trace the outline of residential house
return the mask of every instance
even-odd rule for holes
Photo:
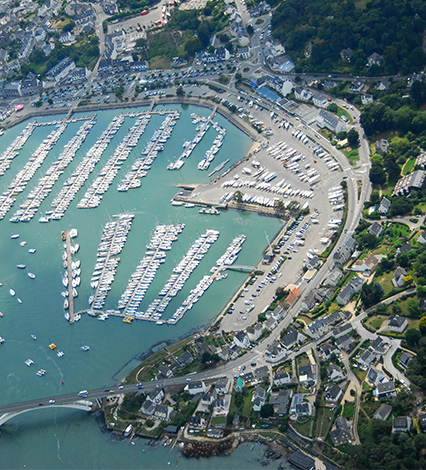
[[[346,131],[346,126],[337,116],[333,116],[329,113],[322,109],[321,109],[316,119],[316,122],[319,128],[326,128],[335,134],[338,134],[339,132]]]
[[[167,421],[169,420],[171,415],[174,411],[173,408],[167,406],[161,405],[156,405],[155,408],[154,412],[154,416],[158,419],[162,421]]]
[[[306,267],[310,270],[318,268],[321,266],[322,262],[318,256],[316,255],[311,258],[313,259],[308,260],[306,264]]]
[[[407,254],[413,250],[413,248],[408,242],[402,245],[402,246],[397,248],[396,252],[397,256],[399,254]]]
[[[331,363],[327,369],[327,373],[330,381],[338,381],[342,380],[345,376],[343,371],[339,366]]]
[[[289,372],[285,371],[274,376],[273,380],[274,386],[280,387],[279,386],[290,384],[292,382],[292,378]]]
[[[193,362],[193,358],[190,353],[186,351],[187,352],[185,352],[177,358],[177,360],[178,364],[182,367]]]
[[[188,383],[183,390],[191,395],[195,395],[201,393],[205,393],[207,389],[206,384],[202,381],[196,381]]]
[[[289,349],[293,347],[294,345],[299,344],[300,344],[306,339],[304,335],[299,332],[299,331],[292,327],[289,327],[287,332],[285,336],[282,338],[281,342],[285,348]]]
[[[156,404],[151,401],[147,399],[142,405],[140,410],[142,414],[149,415],[147,416],[151,416],[154,414],[155,410]]]
[[[328,107],[329,103],[328,99],[323,95],[318,94],[314,94],[312,97],[313,103],[315,106],[320,108],[325,109]]]
[[[289,389],[285,390],[281,390],[277,393],[272,393],[269,399],[269,404],[274,407],[274,414],[279,417],[283,417],[287,415],[290,402],[293,394],[293,390]]]
[[[169,434],[173,435],[177,435],[180,429],[180,426],[168,425],[166,429],[166,433]]]
[[[290,309],[295,303],[300,295],[301,291],[296,288],[293,288],[286,298],[284,304],[285,309]]]
[[[156,388],[148,395],[147,399],[155,404],[160,404],[165,396],[164,391],[162,388]]]
[[[392,433],[406,433],[410,431],[412,423],[412,421],[411,417],[407,416],[403,416],[399,417],[394,417],[392,423]]]
[[[368,58],[368,60],[366,66],[370,67],[373,65],[382,66],[384,62],[384,57],[375,52],[373,52]]]
[[[245,385],[243,380],[240,378],[238,378],[236,382],[234,390],[238,393],[242,393],[244,385]]]
[[[386,382],[389,381],[388,377],[381,371],[379,369],[372,367],[370,367],[367,373],[366,378],[367,383],[368,383],[374,388],[380,383]]]
[[[386,214],[389,210],[391,206],[391,201],[389,200],[385,197],[383,197],[379,205],[376,210],[377,213],[382,214]]]
[[[418,242],[421,244],[426,244],[426,230],[424,231],[422,231],[418,238]]]
[[[230,383],[230,379],[226,377],[224,377],[219,379],[216,383],[215,388],[215,394],[216,396],[226,394],[229,392]]]
[[[311,416],[312,414],[312,407],[310,403],[304,401],[304,395],[302,394],[294,394],[291,402],[290,409],[289,413],[292,415],[295,415],[299,417],[307,416]]]
[[[405,285],[405,278],[407,277],[407,273],[405,269],[402,267],[397,267],[397,268],[392,279],[392,283],[395,288],[402,287],[406,286]]]
[[[387,398],[394,398],[396,397],[396,393],[394,381],[392,380],[393,381],[385,382],[381,383],[377,385],[376,392],[376,398],[380,399]]]
[[[383,155],[387,152],[389,144],[388,140],[384,139],[379,139],[374,145],[376,155],[377,154]]]
[[[284,315],[284,309],[280,306],[278,305],[274,310],[271,315],[272,317],[276,319],[277,322],[281,321]],[[271,311],[267,311],[266,316],[268,319],[268,313]]]
[[[225,416],[228,414],[231,402],[231,397],[233,396],[229,393],[228,393],[224,395],[220,395],[213,403],[213,416]],[[220,427],[222,426],[217,426]]]
[[[242,331],[239,331],[234,337],[234,342],[235,344],[243,349],[247,349],[251,344],[249,339],[246,334]]]
[[[390,345],[389,343],[385,341],[382,337],[378,336],[376,338],[371,344],[369,348],[376,356],[378,359],[386,353]]]
[[[211,428],[213,429],[208,429],[206,434],[208,438],[220,439],[223,438],[224,434],[224,430],[219,428]]]
[[[334,428],[330,432],[330,436],[335,446],[346,444],[352,444],[353,437],[348,423],[346,419],[342,416],[338,416],[334,424]]]
[[[398,315],[391,315],[389,318],[389,330],[392,332],[402,334],[404,331],[408,326],[408,321],[406,317],[401,317]]]
[[[345,62],[350,62],[350,60],[353,54],[353,50],[352,49],[348,47],[349,48],[342,49],[339,54],[342,61]]]
[[[328,342],[319,346],[319,349],[325,361],[328,361],[334,355],[338,356],[339,352],[338,347],[333,344]]]
[[[373,235],[377,237],[377,238],[380,237],[381,233],[382,233],[383,229],[382,225],[378,222],[375,221],[367,230],[368,233]]]
[[[202,405],[208,408],[210,407],[214,400],[214,398],[212,394],[208,393],[204,393],[201,397],[200,402]]]
[[[370,254],[370,255],[362,260],[358,260],[351,266],[351,270],[353,271],[362,273],[363,276],[368,277],[370,276],[376,267],[378,263],[377,259],[374,255]]]
[[[420,167],[424,170],[425,168],[426,170],[426,152],[423,152],[417,157],[415,162],[415,166]],[[1,51],[0,49],[0,53],[1,55]]]
[[[397,196],[409,195],[412,190],[422,190],[425,185],[426,175],[426,171],[422,170],[416,170],[401,178],[396,184],[392,195],[399,195]]]
[[[381,404],[379,408],[373,416],[374,419],[385,421],[388,419],[392,412],[392,406],[385,404]]]
[[[324,394],[324,397],[327,403],[334,406],[338,404],[343,395],[343,391],[338,385],[334,384],[330,387],[328,387]]]
[[[359,79],[356,79],[352,81],[348,88],[349,93],[360,93],[363,89],[365,84],[363,80]]]
[[[316,290],[310,290],[305,296],[302,300],[300,305],[301,311],[306,313],[312,310],[315,306],[320,304],[324,300],[323,299]]]
[[[315,369],[315,365],[310,364],[308,365],[299,367],[299,383],[304,386],[311,387],[315,385],[316,379]]]
[[[266,320],[265,325],[265,329],[266,327],[269,331],[273,331],[278,325],[278,324],[275,318],[271,317],[270,318]]]
[[[258,340],[262,335],[263,331],[263,327],[261,323],[257,323],[257,324],[253,326],[246,329],[246,333],[249,339],[249,340],[253,342]]]
[[[253,86],[258,87],[265,83],[267,79],[267,77],[260,71],[256,71],[251,75],[250,80],[250,82]]]
[[[358,359],[358,363],[364,368],[367,369],[369,368],[376,362],[377,358],[375,354],[369,349],[366,349]]]
[[[281,346],[281,344],[276,340],[275,340],[270,344],[268,345],[265,351],[266,361],[272,363],[280,362],[280,361],[284,360],[287,356],[287,350]]]
[[[420,413],[418,416],[418,420],[419,426],[422,432],[426,432],[426,414],[424,413]]]
[[[254,372],[255,379],[259,382],[263,380],[268,377],[269,377],[269,370],[268,366],[262,366],[255,369]]]
[[[361,291],[364,282],[359,277],[355,277],[350,280],[348,284],[340,291],[336,299],[337,303],[341,306],[345,306],[352,298],[355,294]]]
[[[245,374],[243,378],[244,380],[244,384],[249,386],[253,384],[255,382],[255,378],[253,372],[249,372]]]
[[[238,54],[239,58],[245,60],[250,58],[251,56],[251,48],[249,47],[243,47],[238,49]]]
[[[343,272],[337,267],[335,267],[326,277],[323,282],[324,287],[336,287],[338,283],[339,283],[343,276]]]
[[[257,387],[255,390],[253,397],[253,401],[254,405],[253,406],[253,410],[256,412],[260,412],[261,409],[264,405],[266,401],[266,390],[261,387]]]
[[[301,87],[298,87],[294,89],[295,98],[298,100],[308,102],[312,97],[313,96],[311,91],[305,88]]]
[[[413,357],[413,355],[404,351],[400,354],[399,363],[400,367],[404,369],[405,371],[407,368],[409,363]]]
[[[336,347],[340,350],[345,350],[343,351],[349,352],[351,348],[353,343],[353,339],[346,334],[338,338],[335,343]]]
[[[350,259],[352,254],[355,250],[356,245],[356,241],[351,237],[334,253],[333,257],[333,261],[335,266],[342,266],[346,264],[349,259]]]
[[[364,105],[369,104],[374,102],[374,98],[372,94],[365,93],[361,95],[361,101],[362,105]]]

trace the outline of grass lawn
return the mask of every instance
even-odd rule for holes
[[[244,400],[242,408],[242,416],[249,417],[250,417],[252,410],[253,407],[252,396],[253,395],[249,394],[248,395],[244,397]]]
[[[358,148],[354,148],[349,147],[341,149],[342,152],[346,157],[352,166],[358,166],[359,164],[359,155]]]
[[[339,118],[343,116],[346,116],[347,120],[348,118],[348,123],[352,123],[353,122],[352,118],[349,113],[345,109],[338,107],[338,109],[337,113],[336,113]]]
[[[226,417],[222,416],[216,416],[211,419],[211,425],[217,426],[218,425],[225,424],[226,422]]]
[[[405,163],[402,169],[402,175],[404,176],[411,172],[413,169],[414,168],[416,159],[415,158],[413,159],[408,159]]]
[[[344,406],[343,410],[342,415],[345,419],[352,419],[354,414],[354,403],[346,403]]]
[[[297,357],[297,366],[300,367],[306,366],[310,364],[310,361],[308,357],[305,353],[303,353]]]
[[[394,288],[392,281],[394,274],[393,270],[392,271],[388,273],[384,273],[383,275],[376,279],[380,284],[383,288],[384,292],[384,297],[386,297]]]
[[[352,368],[352,370],[357,377],[360,382],[363,382],[367,374],[367,372],[362,370],[358,368]]]
[[[315,437],[320,437],[325,438],[328,433],[334,417],[334,413],[331,408],[322,407],[318,407],[316,413],[316,418]]]
[[[298,421],[293,423],[294,428],[303,435],[307,437],[312,437],[314,421],[312,417],[310,417],[308,421],[304,422],[304,421],[300,422]]]
[[[381,326],[383,323],[387,318],[386,316],[380,315],[375,315],[367,320],[366,323],[368,325],[377,331]]]

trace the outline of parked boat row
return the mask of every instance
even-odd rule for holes
[[[211,148],[207,151],[203,159],[199,162],[198,167],[199,170],[207,170],[210,166],[211,163],[215,157],[223,143],[223,140],[226,134],[226,130],[215,122],[211,122],[213,126],[218,133],[217,137],[215,139],[212,144]]]
[[[101,203],[102,197],[108,190],[114,179],[121,167],[122,163],[126,160],[133,149],[138,143],[140,138],[143,134],[152,114],[144,114],[138,118],[134,125],[129,130],[117,147],[114,153],[100,172],[76,207],[81,208],[92,208],[97,207]]]
[[[77,234],[76,229],[72,229],[68,232],[69,236],[69,240],[65,233],[62,234],[64,239],[65,235],[64,251],[62,255],[63,265],[65,269],[65,273],[62,279],[62,283],[65,289],[61,294],[64,298],[63,309],[64,307],[64,316],[67,321],[76,322],[81,319],[81,314],[74,314],[74,300],[78,295],[77,288],[81,282],[81,261],[72,257],[79,251],[79,243],[72,244],[71,241]]]
[[[219,280],[224,277],[220,275],[222,269],[227,265],[231,264],[236,260],[242,245],[246,239],[246,235],[242,235],[235,237],[222,256],[216,261],[216,265],[211,269],[212,275],[208,275],[204,276],[194,289],[190,291],[190,293],[181,305],[167,322],[169,324],[175,324],[183,317],[186,312],[192,308],[194,304],[198,301],[215,280]]]
[[[127,173],[118,186],[118,191],[127,191],[141,186],[141,178],[147,175],[147,173],[151,167],[151,165],[160,151],[164,150],[164,144],[168,141],[177,122],[180,117],[180,113],[178,111],[174,111],[168,115],[159,128],[153,135],[143,151],[142,152],[142,156],[136,159],[132,166],[131,171]]]
[[[198,210],[200,211],[197,211],[201,214],[216,215],[220,215],[220,211],[217,209],[213,207],[209,208],[204,208],[204,207]]]
[[[118,302],[118,308],[123,310],[124,315],[135,315],[138,308],[154,278],[161,264],[165,262],[166,251],[170,250],[172,244],[177,238],[184,228],[185,224],[179,224],[175,225],[158,225],[150,242],[147,246],[147,251],[132,276],[125,291]]]
[[[192,273],[198,266],[200,262],[208,251],[210,247],[218,238],[220,232],[213,230],[208,230],[196,239],[177,266],[173,269],[173,273],[158,295],[162,297],[154,300],[147,309],[146,312],[137,312],[136,317],[143,319],[148,319],[158,321],[169,304],[176,295],[182,289]]]
[[[37,170],[42,164],[50,151],[54,146],[67,127],[68,122],[63,120],[39,146],[26,163],[21,171],[20,171],[9,185],[7,190],[0,195],[0,220],[4,218],[6,214],[14,204],[15,200],[13,196],[23,191],[28,183],[34,175]]]
[[[192,122],[199,125],[196,127],[197,133],[192,141],[187,141],[183,144],[185,149],[178,159],[174,162],[170,163],[167,167],[168,170],[178,170],[182,167],[184,163],[184,159],[189,157],[196,146],[202,139],[205,135],[209,129],[211,125],[211,121],[215,113],[216,112],[212,112],[212,114],[207,118],[199,116],[194,113],[191,114]]]
[[[96,122],[96,115],[89,120],[84,122],[76,133],[65,145],[57,160],[52,164],[45,174],[39,181],[35,188],[30,191],[26,200],[20,206],[20,208],[11,219],[11,222],[27,222],[31,220],[44,200],[50,193],[53,187],[68,166],[73,160],[77,152],[86,139],[87,136]],[[39,221],[44,221],[42,217]]]
[[[49,211],[38,221],[45,222],[52,220],[60,220],[69,206],[74,197],[84,184],[113,138],[124,122],[124,116],[120,114],[114,117],[112,121],[97,140],[95,144],[90,148],[86,155],[78,165],[72,174],[65,182],[59,193],[54,199],[51,204],[52,210]]]
[[[0,156],[0,176],[4,175],[9,168],[11,164],[13,159],[19,154],[19,150],[21,150],[27,141],[31,136],[34,130],[37,126],[37,121],[33,121],[29,123]]]
[[[98,249],[96,262],[91,280],[91,285],[92,289],[96,289],[95,293],[89,297],[89,304],[95,310],[101,310],[105,302],[106,298],[116,274],[116,270],[120,259],[116,257],[122,250],[127,239],[132,223],[134,216],[133,214],[124,214],[119,216],[119,220],[106,223]]]

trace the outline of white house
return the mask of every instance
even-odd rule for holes
[[[398,333],[400,334],[404,332],[404,331],[408,326],[408,321],[406,317],[401,317],[397,315],[391,315],[389,318],[389,330],[392,332]]]

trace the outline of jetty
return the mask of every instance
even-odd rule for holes
[[[217,172],[223,169],[226,164],[229,163],[230,159],[227,159],[227,160],[223,162],[214,168],[213,171],[208,174],[209,178],[210,177]]]
[[[72,279],[73,281],[72,264],[71,239],[70,232],[68,229],[65,233],[66,257],[67,264],[66,273],[68,280],[68,286],[67,284],[68,293],[69,309],[68,307],[69,315],[69,323],[72,324],[75,322],[75,310],[74,301]]]

